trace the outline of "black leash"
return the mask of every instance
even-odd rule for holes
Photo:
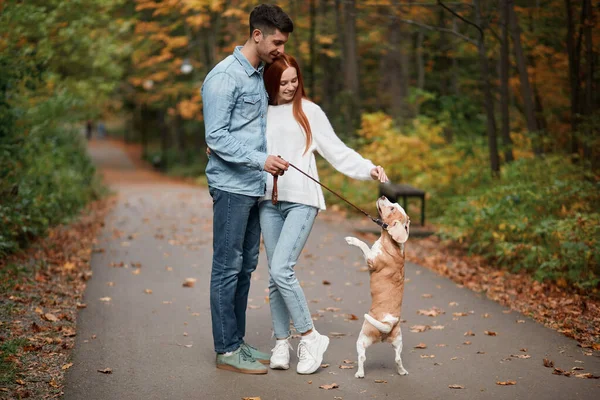
[[[299,172],[318,184],[344,201],[369,218],[375,223],[384,229],[388,229],[388,224],[385,223],[378,218],[374,218],[365,211],[361,209],[325,185],[320,182],[301,170],[297,167],[291,163],[288,164]],[[277,204],[277,181],[278,175],[274,175],[274,181],[272,199],[273,204]]]

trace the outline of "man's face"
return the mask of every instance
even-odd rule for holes
[[[258,40],[257,47],[258,55],[261,61],[270,64],[284,52],[284,46],[289,37],[289,33],[284,33],[276,29],[274,33],[267,35],[263,34],[260,30],[256,29],[254,34],[257,35]]]

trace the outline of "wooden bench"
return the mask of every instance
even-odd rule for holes
[[[425,191],[418,189],[407,184],[398,184],[389,182],[384,184],[379,184],[379,190],[380,196],[386,196],[391,202],[397,203],[399,198],[403,198],[403,206],[406,211],[407,208],[407,198],[412,197],[417,197],[421,199],[421,226],[424,226],[425,220]]]

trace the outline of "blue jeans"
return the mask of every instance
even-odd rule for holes
[[[249,196],[227,192],[211,187],[209,191],[213,199],[213,259],[210,288],[210,299],[214,345],[216,353],[223,353],[236,350],[244,341],[246,321],[246,313],[251,274],[256,269],[258,261],[260,240],[260,228],[258,210],[258,197]]]
[[[275,205],[268,201],[264,201],[259,204],[260,223],[263,233],[263,238],[268,260],[270,277],[269,286],[269,297],[274,333],[276,338],[286,338],[290,336],[290,317],[297,332],[304,333],[312,329],[313,325],[311,316],[304,293],[295,274],[294,268],[311,231],[318,209],[310,206],[295,203],[282,201]]]

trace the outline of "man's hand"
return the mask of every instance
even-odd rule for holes
[[[382,183],[388,182],[388,178],[383,167],[379,166],[377,166],[370,171],[370,174],[373,180],[378,180]]]
[[[289,169],[289,163],[279,156],[269,155],[266,160],[264,167],[265,171],[273,175],[284,175],[282,174]]]

